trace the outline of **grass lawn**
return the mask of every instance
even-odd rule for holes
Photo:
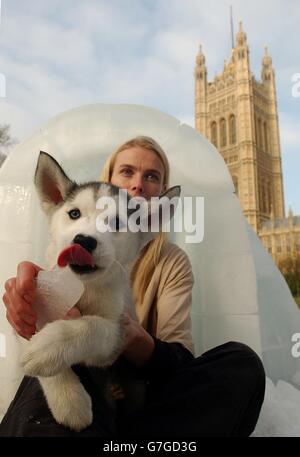
[[[300,309],[300,296],[296,297],[295,296],[295,300],[299,307]]]

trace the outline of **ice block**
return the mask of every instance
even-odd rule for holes
[[[78,302],[83,293],[84,289],[83,284],[69,268],[61,268],[57,266],[52,271],[39,271],[37,278],[37,286],[35,300],[33,307],[37,314],[37,322],[36,327],[38,331],[47,323],[64,317],[69,310]]]

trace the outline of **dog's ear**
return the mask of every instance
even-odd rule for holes
[[[163,224],[168,223],[173,217],[177,208],[179,199],[181,192],[181,187],[178,185],[172,187],[159,196],[159,221],[160,231],[162,228]]]
[[[153,198],[148,201],[142,199],[138,210],[134,215],[133,219],[129,220],[129,229],[136,231],[132,224],[136,222],[137,218],[140,220],[142,247],[157,236],[158,232],[170,231],[170,223],[175,213],[178,204],[181,191],[181,186],[174,186],[159,196],[160,197]],[[133,197],[133,201],[139,201],[139,197]]]
[[[39,155],[38,161],[35,173],[34,181],[41,203],[43,209],[47,216],[51,216],[57,206],[65,201],[66,197],[71,190],[76,187],[76,183],[70,180],[56,160],[50,155],[41,151]]]
[[[162,194],[158,198],[154,200],[153,204],[148,202],[148,221],[147,221],[149,229],[151,229],[151,225],[159,231],[163,231],[163,227],[169,227],[172,219],[175,213],[178,204],[181,191],[181,186],[173,186]]]

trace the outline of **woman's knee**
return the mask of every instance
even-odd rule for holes
[[[202,357],[205,359],[215,362],[217,366],[221,367],[225,376],[226,372],[231,378],[235,377],[240,378],[241,381],[248,383],[256,382],[264,387],[265,379],[265,373],[262,361],[256,352],[250,347],[244,343],[233,341],[229,341],[206,352],[200,358],[199,363]]]
[[[240,342],[231,341],[227,343],[228,355],[230,353],[231,363],[235,364],[239,368],[236,372],[239,377],[240,377],[241,381],[249,385],[256,386],[256,388],[264,394],[265,386],[265,379],[266,377],[264,367],[261,359],[259,356],[252,348],[245,344]]]
[[[236,355],[236,357],[241,359],[245,358],[250,359],[252,360],[252,364],[258,368],[259,370],[263,369],[263,365],[261,359],[257,353],[249,346],[247,344],[235,341],[231,341],[227,343],[226,344],[229,351]]]
[[[223,344],[222,347],[226,348],[228,350],[233,351],[239,353],[248,354],[252,354],[252,353],[256,354],[256,353],[251,347],[244,343],[237,341],[230,341]]]

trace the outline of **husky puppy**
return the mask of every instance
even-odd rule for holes
[[[98,207],[96,202],[104,198],[115,199],[117,209],[120,196],[124,192],[127,204],[130,200],[126,192],[113,185],[100,182],[91,182],[80,184],[70,180],[56,160],[45,152],[40,152],[35,174],[35,184],[42,208],[49,220],[51,240],[46,253],[48,270],[54,268],[62,251],[64,265],[72,270],[84,284],[84,292],[77,305],[83,317],[67,320],[58,320],[47,324],[26,343],[26,348],[21,360],[25,375],[37,377],[43,389],[48,405],[56,421],[76,431],[80,431],[92,423],[92,405],[90,396],[71,367],[75,364],[82,364],[104,368],[111,366],[118,356],[123,341],[122,316],[126,308],[134,317],[134,310],[129,281],[130,268],[144,246],[158,234],[147,231],[122,231],[121,227],[124,222],[124,214],[119,214],[118,209],[114,217],[115,231],[99,231],[99,221],[103,226],[105,210]],[[175,186],[162,195],[168,199],[179,196],[181,187]],[[133,211],[126,206],[127,216],[133,215]],[[79,257],[73,254],[74,249],[79,249]],[[147,209],[150,216],[150,204],[146,201]],[[170,217],[174,215],[174,206],[171,207]]]

